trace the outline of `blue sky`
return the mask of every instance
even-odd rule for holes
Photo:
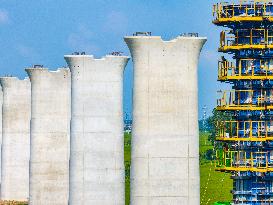
[[[129,51],[123,40],[123,36],[130,35],[136,31],[151,31],[153,35],[160,35],[166,40],[173,38],[181,33],[190,32],[197,32],[202,36],[208,36],[208,41],[200,57],[199,72],[199,117],[202,113],[201,107],[205,105],[208,105],[208,113],[212,110],[216,103],[216,91],[220,89],[220,84],[216,82],[217,76],[217,65],[218,55],[217,50],[219,39],[219,28],[211,24],[212,16],[212,7],[213,1],[195,0],[104,0],[31,0],[24,1],[13,0],[0,0],[0,75],[10,74],[22,78],[26,76],[24,69],[34,64],[41,64],[53,70],[66,64],[63,58],[63,54],[69,54],[75,51],[85,51],[89,54],[94,54],[97,58],[114,51],[124,51],[124,53],[129,55]],[[124,98],[125,103],[124,106],[125,112],[130,113],[131,108],[132,84],[132,62],[126,67],[124,87],[125,91]]]

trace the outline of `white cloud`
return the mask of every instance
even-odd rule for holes
[[[120,34],[125,32],[127,28],[128,22],[128,20],[126,16],[121,12],[115,11],[113,11],[108,14],[107,14],[105,23],[103,27],[104,30],[106,31],[113,32],[117,34]]]
[[[94,34],[86,25],[80,24],[75,32],[70,34],[68,37],[68,43],[69,45],[73,50],[81,52],[84,51],[88,53],[94,53],[98,51],[99,49],[96,45],[96,44],[92,42],[94,40],[92,40],[95,36]]]
[[[0,24],[5,24],[9,22],[10,21],[8,12],[6,10],[0,9]]]
[[[24,58],[26,58],[33,62],[31,63],[40,62],[40,55],[33,48],[22,44],[17,44],[19,45],[16,45],[15,49],[17,50],[18,54]]]
[[[24,45],[18,45],[17,48],[17,50],[21,56],[25,57],[29,57],[29,56],[33,55],[33,49]]]

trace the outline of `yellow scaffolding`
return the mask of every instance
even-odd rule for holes
[[[220,36],[220,44],[219,51],[223,52],[228,51],[234,50],[249,49],[264,49],[273,48],[273,29],[238,29],[234,34],[232,30],[221,31]]]
[[[273,121],[223,121],[225,122],[218,123],[217,127],[216,140],[223,141],[253,141],[251,142],[257,141],[255,142],[264,141],[272,141],[273,139]]]
[[[229,151],[231,150],[223,151],[219,151],[219,149],[216,153],[216,157],[215,164],[216,170],[221,171],[245,171],[264,172],[273,171],[273,153],[269,152],[257,152],[235,151]]]
[[[273,92],[273,90],[267,92],[264,90],[256,91],[258,90],[229,90],[225,91],[219,91],[221,97],[217,99],[217,110],[258,110],[273,109],[273,95],[269,92]],[[267,94],[269,94],[269,97],[267,97]]]
[[[237,80],[243,80],[250,79],[248,80],[254,79],[258,80],[273,79],[273,59],[271,62],[270,60],[266,61],[263,59],[240,59],[235,67],[235,63],[227,61],[228,60],[222,60],[218,62],[218,81]],[[255,65],[254,65],[257,61],[259,65],[259,71],[255,71]]]
[[[271,12],[267,12],[267,7],[268,5],[272,5],[272,1],[268,0],[256,0],[252,1],[246,0],[242,1],[242,0],[237,4],[233,3],[231,4],[224,2],[218,3],[213,6],[213,16],[214,18],[213,23],[216,24],[226,23],[233,22],[242,22],[246,21],[253,22],[260,22],[265,20],[266,19],[272,22],[273,20],[273,15]],[[239,10],[241,14],[236,14],[235,10]]]

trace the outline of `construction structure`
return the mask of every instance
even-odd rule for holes
[[[30,182],[29,205],[68,205],[69,176],[69,154],[70,122],[70,92],[71,94],[70,72],[68,68],[61,68],[56,71],[52,71],[37,65],[35,67],[26,69],[31,82],[31,133],[30,137],[31,141],[30,145],[30,170],[29,168]]]
[[[72,55],[66,55],[65,57],[71,72],[71,101],[72,105],[71,109],[71,130],[70,173],[70,179],[69,204],[72,205],[124,205],[125,201],[125,184],[123,128],[123,71],[129,59],[127,56],[122,56],[119,52],[115,52],[100,59],[96,59],[91,55],[76,53]]]
[[[30,151],[29,153],[30,145],[30,124],[31,104],[30,100],[31,96],[30,82],[29,79],[21,80],[15,77],[1,77],[0,82],[3,92],[3,104],[2,108],[3,112],[2,119],[2,147],[1,154],[2,152],[1,177],[1,200],[24,202],[28,201],[29,193],[29,163]]]
[[[130,205],[149,205],[156,204],[166,205],[170,204],[175,205],[200,205],[199,146],[198,121],[198,101],[197,68],[200,52],[207,38],[198,37],[198,34],[184,34],[176,38],[169,41],[165,41],[159,36],[151,36],[151,32],[138,32],[132,36],[125,37],[125,41],[129,48],[133,59],[134,69],[133,110],[132,144],[131,185]]]
[[[224,26],[227,31],[221,31],[219,52],[231,54],[231,57],[223,57],[219,62],[219,68],[218,81],[232,84],[232,89],[227,91],[220,91],[220,97],[217,102],[217,110],[225,113],[230,118],[218,123],[216,162],[216,170],[226,172],[230,172],[233,180],[233,204],[250,205],[268,205],[273,204],[273,80],[273,4],[271,0],[257,0],[251,1],[245,0],[234,3],[219,3],[214,6],[214,18],[213,23],[218,26]]]

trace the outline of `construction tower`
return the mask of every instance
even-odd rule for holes
[[[213,12],[214,17],[213,22],[216,26],[224,26],[227,30],[221,32],[219,52],[231,54],[226,56],[219,61],[218,78],[219,82],[225,82],[231,84],[232,90],[224,91],[220,91],[220,97],[217,101],[217,110],[223,112],[230,114],[231,118],[220,122],[217,127],[217,133],[216,170],[224,172],[230,172],[233,180],[233,200],[232,204],[244,204],[266,205],[273,204],[273,5],[272,1],[264,0],[247,0],[234,3],[219,3],[214,5]]]

